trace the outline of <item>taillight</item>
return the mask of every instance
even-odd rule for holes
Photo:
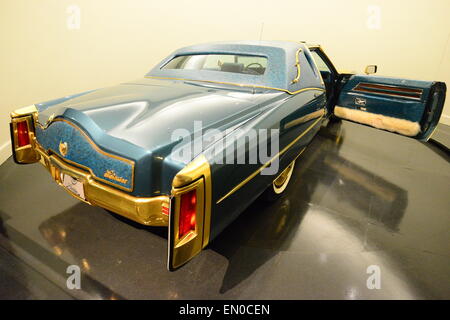
[[[30,144],[28,125],[28,124],[26,120],[24,121],[17,122],[17,128],[18,135],[17,137],[18,139],[17,144],[18,142],[18,147],[22,147]]]
[[[196,226],[196,213],[197,201],[196,190],[192,190],[181,195],[180,200],[180,204],[179,227],[179,240],[185,235],[191,231],[194,231]]]

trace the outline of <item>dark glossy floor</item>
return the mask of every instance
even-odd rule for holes
[[[324,127],[300,159],[285,197],[272,204],[257,201],[199,256],[184,267],[173,273],[166,271],[166,230],[161,228],[141,228],[103,210],[79,202],[68,195],[53,182],[41,165],[16,166],[10,159],[0,167],[0,299],[17,298],[147,299],[420,299],[450,299],[450,157],[432,144],[424,144],[414,140],[347,122]],[[83,269],[82,290],[67,290],[66,285],[66,267],[76,263]],[[380,267],[381,289],[367,289],[367,268],[374,265]],[[441,127],[439,135],[449,136],[448,127]]]

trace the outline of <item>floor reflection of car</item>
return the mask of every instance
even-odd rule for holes
[[[358,208],[362,218],[367,217],[379,221],[389,230],[395,230],[402,219],[407,201],[406,191],[351,162],[339,155],[340,147],[345,139],[345,133],[341,128],[341,123],[333,122],[321,128],[317,138],[305,153],[302,163],[294,169],[292,185],[286,190],[286,194],[275,202],[256,201],[210,245],[210,249],[227,258],[229,262],[220,292],[224,293],[233,288],[280,251],[290,248],[305,216],[308,212],[310,204],[325,196],[330,184],[342,179],[344,187],[334,195],[352,207]],[[146,270],[158,269],[158,263],[165,258],[164,242],[165,234],[161,229],[145,229],[152,238],[151,241],[145,240],[143,232],[136,233],[137,224],[131,224],[132,228],[118,228],[114,221],[104,216],[75,207],[40,224],[39,230],[58,256],[65,254],[74,258],[85,271],[94,275],[104,272],[115,275],[115,281],[130,281],[131,275],[127,272],[131,259],[136,279]],[[361,202],[371,199],[379,210],[367,211]],[[154,255],[136,259],[130,258],[130,250],[138,255],[151,251]],[[347,193],[355,186],[361,190],[361,197],[350,197]],[[382,218],[369,216],[374,212],[383,216]],[[117,263],[118,259],[127,267],[122,269]],[[123,239],[128,239],[127,245]]]

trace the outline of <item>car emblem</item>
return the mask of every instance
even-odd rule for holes
[[[366,106],[367,100],[363,98],[356,97],[355,100],[355,104],[361,106]]]
[[[63,156],[66,156],[68,151],[68,146],[67,142],[60,142],[59,147],[60,154]]]
[[[114,170],[108,170],[104,173],[104,177],[108,179],[113,180],[120,183],[125,184],[127,184],[128,180],[128,179],[123,178],[117,175]]]

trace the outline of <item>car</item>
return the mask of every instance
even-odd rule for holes
[[[14,161],[19,164],[41,162],[55,181],[74,197],[88,204],[101,207],[144,225],[168,227],[168,270],[175,270],[193,258],[257,198],[273,201],[281,197],[288,184],[298,158],[324,124],[342,119],[424,141],[428,141],[439,121],[445,100],[446,86],[443,82],[413,80],[375,76],[377,66],[369,65],[363,74],[338,72],[320,45],[289,41],[237,41],[211,43],[189,46],[175,51],[157,65],[141,79],[106,88],[80,93],[18,109],[11,113],[11,137]]]

